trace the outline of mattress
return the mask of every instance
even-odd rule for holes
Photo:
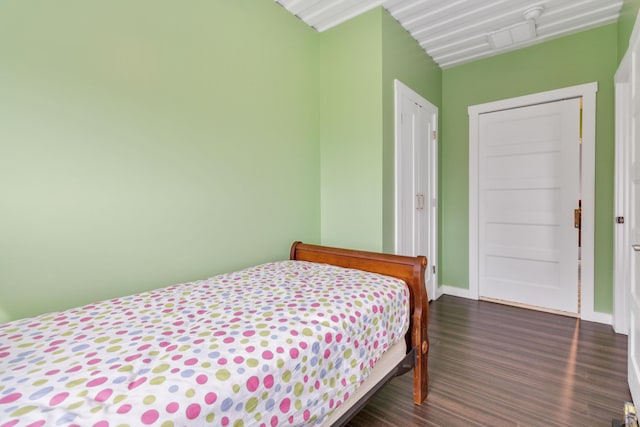
[[[283,260],[201,280],[0,325],[0,427],[57,425],[76,426],[155,426],[210,425],[233,426],[318,425],[345,402],[370,375],[373,367],[386,351],[403,338],[408,327],[409,293],[403,281],[384,276],[322,264]]]

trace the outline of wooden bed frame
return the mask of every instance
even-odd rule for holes
[[[428,354],[429,346],[427,328],[429,311],[428,298],[424,280],[427,261],[425,256],[410,257],[334,248],[294,242],[291,248],[290,259],[330,264],[348,268],[352,268],[399,278],[407,283],[410,293],[410,302],[411,308],[410,327],[406,335],[407,345],[407,354],[415,354],[415,360],[413,364],[414,378],[414,403],[419,405],[426,399],[428,391]]]

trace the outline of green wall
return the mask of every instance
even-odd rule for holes
[[[320,47],[321,150],[322,236],[323,244],[378,251],[394,252],[394,79],[400,80],[438,107],[442,101],[442,71],[417,43],[385,9],[377,8],[321,34]]]
[[[624,0],[624,2],[620,12],[620,16],[618,22],[618,38],[617,43],[618,63],[621,61],[628,47],[629,41],[636,19],[640,5],[640,0]]]
[[[528,94],[596,81],[598,81],[596,131],[595,282],[595,311],[608,313],[612,312],[613,236],[612,219],[613,215],[614,103],[613,78],[617,65],[617,24],[612,24],[516,51],[443,70],[443,133],[444,142],[441,146],[441,260],[440,277],[443,284],[464,288],[468,288],[468,189],[468,106]]]
[[[0,259],[0,321],[13,319],[199,278],[269,260],[286,258],[292,240],[320,241],[320,177],[317,91],[318,34],[272,1],[252,0],[178,2],[161,0],[87,2],[79,0],[7,0],[0,3]]]
[[[322,33],[320,40],[320,129],[321,151],[321,229],[322,243],[326,245],[377,251],[382,250],[382,96],[380,91],[382,76],[381,27],[380,22],[382,9],[378,8]]]

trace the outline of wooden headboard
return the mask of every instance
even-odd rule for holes
[[[428,391],[428,353],[429,345],[427,332],[429,309],[424,277],[427,264],[427,258],[423,256],[411,257],[335,248],[294,242],[291,248],[290,259],[330,264],[348,268],[357,269],[399,278],[407,283],[410,292],[411,310],[410,339],[408,343],[410,347],[416,349],[416,363],[414,367],[414,403],[420,404],[426,399]]]

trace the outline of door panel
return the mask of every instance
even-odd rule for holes
[[[574,228],[573,211],[577,207],[580,196],[580,146],[580,99],[570,99],[561,101],[483,114],[479,117],[479,291],[481,297],[496,299],[574,313],[578,313],[578,230]]]
[[[638,63],[640,52],[640,41],[636,40],[632,46],[631,99],[631,134],[629,174],[629,242],[637,249],[640,244],[640,131],[638,127],[640,123],[640,68]],[[630,250],[630,299],[629,310],[630,308],[628,359],[628,380],[631,394],[636,405],[640,404],[640,342],[639,338],[640,330],[640,251]]]

